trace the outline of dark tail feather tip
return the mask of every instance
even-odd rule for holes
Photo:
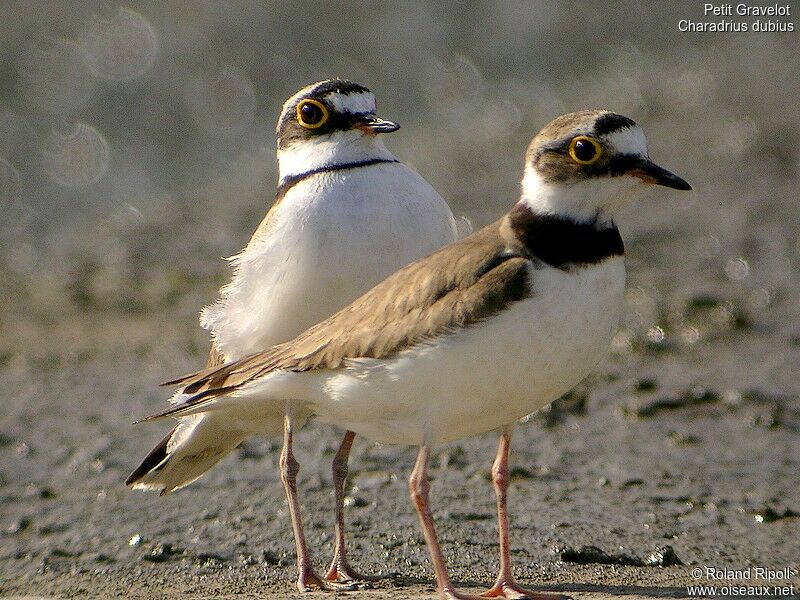
[[[174,429],[162,439],[160,443],[155,446],[136,469],[131,473],[125,481],[126,486],[134,484],[159,465],[167,456],[167,446],[170,439],[176,430]]]

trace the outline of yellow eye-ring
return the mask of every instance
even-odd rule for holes
[[[577,136],[571,140],[569,147],[569,155],[574,161],[582,165],[588,165],[597,161],[602,156],[602,146],[595,140],[586,136]]]
[[[312,99],[306,99],[298,103],[296,110],[296,119],[301,126],[308,129],[315,129],[324,125],[327,121],[329,117],[329,112],[327,108],[322,102]]]

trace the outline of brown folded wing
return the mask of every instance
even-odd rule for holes
[[[209,398],[227,394],[274,370],[306,371],[316,369],[334,369],[342,367],[348,359],[367,358],[385,358],[413,345],[485,319],[512,303],[529,296],[527,259],[523,248],[502,219],[495,223],[400,270],[337,313],[307,330],[292,340],[235,362],[209,368],[168,383],[184,385],[183,392],[194,396],[159,416],[176,413]]]

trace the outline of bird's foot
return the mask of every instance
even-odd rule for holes
[[[362,583],[369,583],[395,577],[397,573],[392,573],[385,575],[366,575],[359,572],[352,568],[346,558],[336,555],[333,560],[324,578],[325,580],[330,582],[347,583],[351,582]]]
[[[505,581],[499,580],[491,588],[480,595],[481,598],[502,598],[510,600],[572,600],[569,596],[558,594],[545,593],[528,590],[520,586],[514,581]]]
[[[355,582],[349,582],[329,581],[320,577],[316,573],[312,568],[301,568],[297,582],[297,586],[300,592],[310,592],[316,589],[323,591],[354,591],[360,588]]]
[[[485,598],[481,595],[478,595],[458,592],[450,588],[447,588],[439,591],[440,595],[444,600],[482,600]]]

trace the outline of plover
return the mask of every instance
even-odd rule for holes
[[[175,380],[181,387],[170,409],[151,418],[215,414],[258,432],[263,413],[271,416],[280,408],[285,408],[285,436],[289,441],[296,426],[308,414],[381,443],[421,446],[408,485],[426,540],[442,598],[469,598],[453,589],[437,539],[428,500],[428,459],[432,446],[500,428],[500,443],[492,470],[499,519],[500,567],[496,583],[483,596],[538,598],[543,595],[525,590],[514,581],[509,558],[509,530],[506,503],[509,449],[514,421],[553,402],[587,376],[606,354],[623,308],[625,277],[623,240],[612,218],[643,182],[689,191],[689,183],[650,161],[643,132],[631,119],[602,109],[559,116],[535,136],[527,151],[521,197],[509,213],[483,229],[401,269],[339,312],[287,342],[232,363],[215,367]],[[284,470],[291,471],[290,461],[283,463]]]
[[[400,267],[457,239],[456,224],[447,203],[420,175],[397,159],[386,147],[378,134],[396,131],[400,125],[377,117],[375,96],[365,86],[335,78],[304,87],[285,102],[277,124],[277,152],[280,177],[275,202],[243,251],[232,258],[233,280],[221,290],[221,299],[201,312],[201,325],[211,331],[212,343],[208,366],[235,360],[253,352],[287,340],[335,312]],[[252,421],[242,422],[219,412],[183,417],[125,482],[135,488],[159,490],[163,495],[193,482],[253,433],[281,435],[285,407],[277,403],[272,411],[259,413],[257,432]],[[369,578],[350,568],[345,553],[343,505],[343,490],[349,452],[355,434],[348,430],[334,459],[333,472],[336,502],[336,538],[334,558],[324,579],[317,575],[309,562],[296,495],[296,466],[284,478],[297,548],[300,589],[334,587],[327,582]],[[293,425],[298,430],[310,413],[294,414]],[[284,459],[294,466],[290,444],[284,450]]]

